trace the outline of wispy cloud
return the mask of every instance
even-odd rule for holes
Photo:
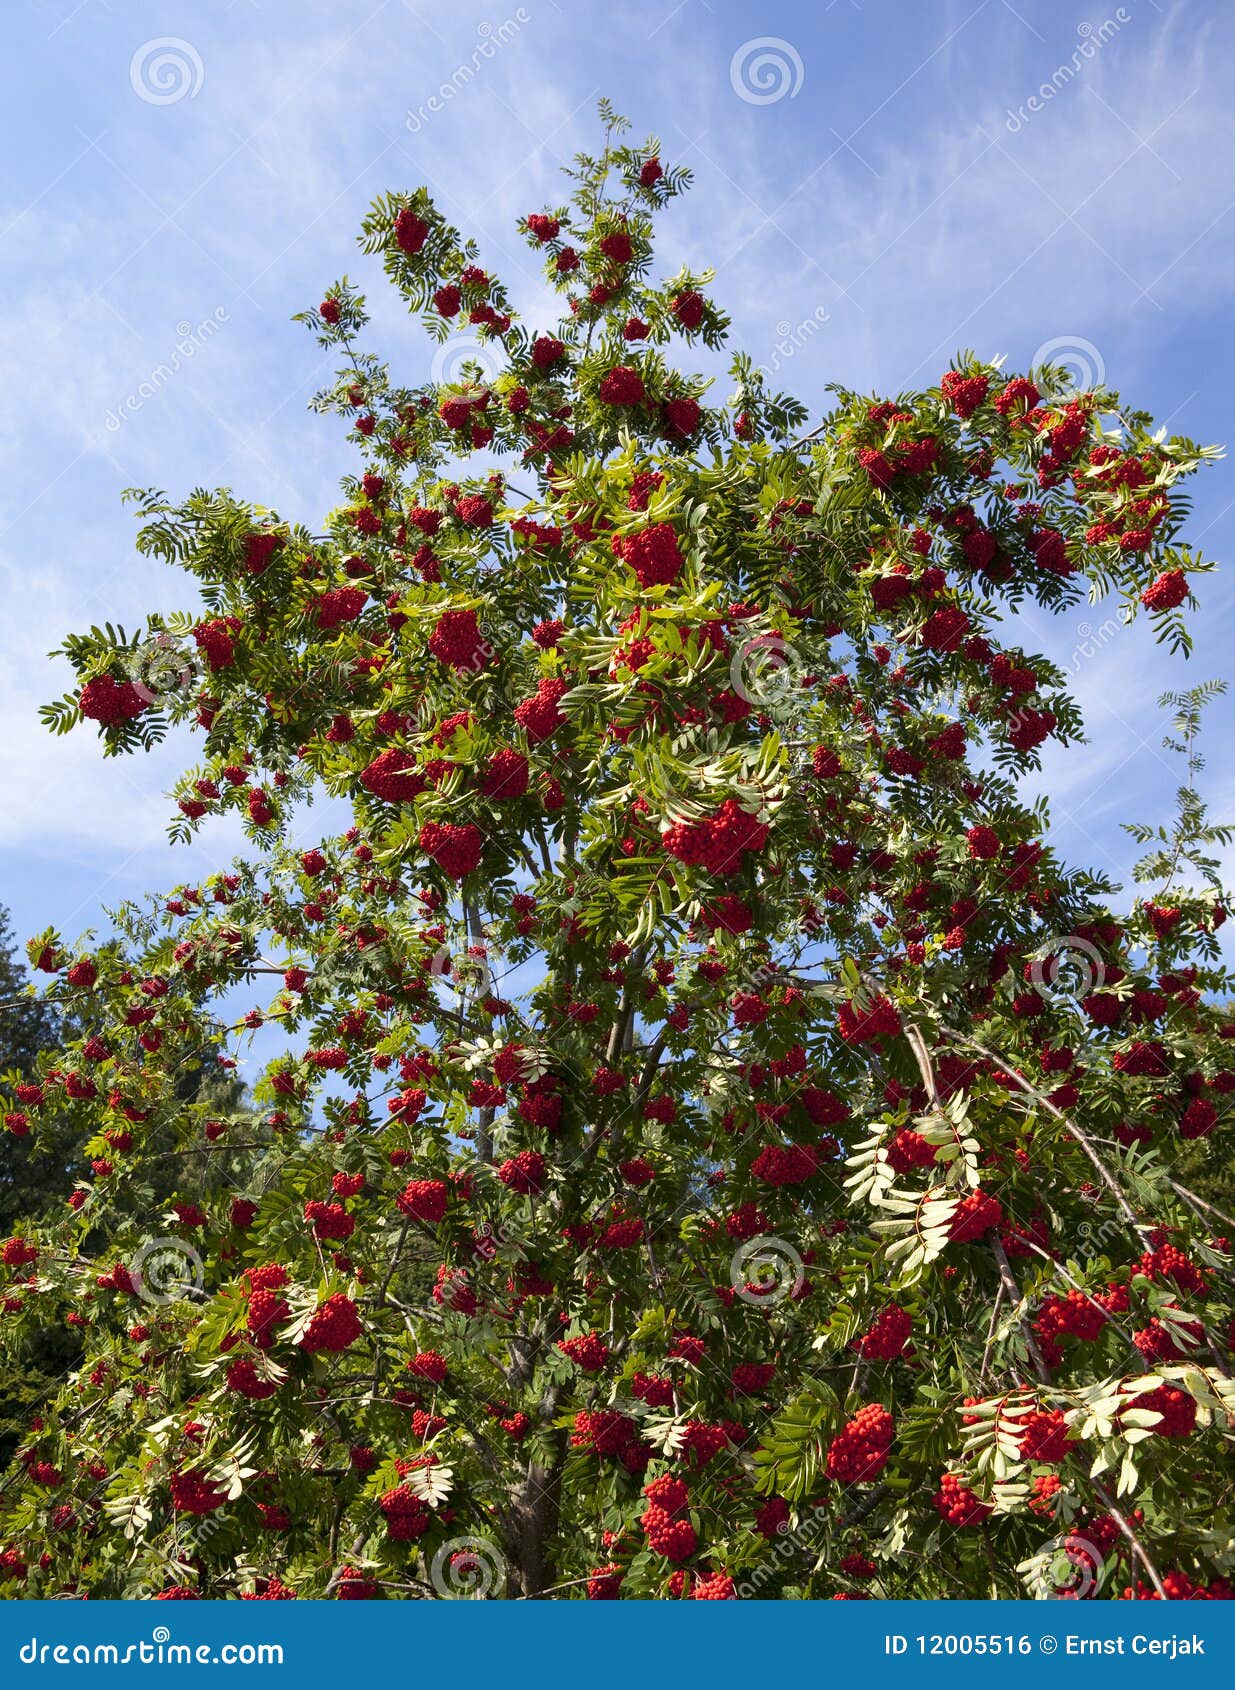
[[[1097,349],[1112,381],[1151,395],[1177,428],[1199,433],[1230,309],[1235,218],[1217,163],[1234,149],[1231,52],[1212,4],[1125,0],[1127,19],[1065,78],[1085,23],[1098,31],[1112,6],[1081,13],[1066,0],[955,0],[942,7],[899,8],[895,30],[881,7],[786,5],[758,24],[737,0],[630,0],[618,26],[557,0],[527,0],[528,20],[493,55],[474,61],[483,25],[494,31],[515,7],[469,0],[448,10],[417,0],[305,6],[274,0],[204,10],[184,25],[203,70],[197,94],[165,106],[143,102],[129,82],[133,51],[169,28],[164,6],[58,2],[26,9],[26,74],[4,117],[25,167],[0,188],[0,252],[12,277],[0,318],[0,359],[18,375],[0,429],[9,470],[0,500],[1,584],[20,615],[6,619],[0,661],[2,844],[96,858],[102,884],[137,844],[157,864],[176,754],[105,764],[88,734],[50,742],[37,724],[36,706],[66,683],[43,655],[72,626],[192,602],[192,582],[134,557],[122,486],[222,484],[312,522],[330,506],[350,455],[337,423],[305,415],[304,402],[327,368],[311,339],[287,320],[345,270],[371,295],[374,341],[408,382],[426,374],[432,351],[352,236],[375,193],[425,181],[534,320],[549,305],[537,262],[513,231],[518,214],[564,195],[561,165],[595,142],[594,98],[604,92],[697,173],[695,192],[665,221],[661,267],[715,262],[717,299],[735,316],[735,338],[764,363],[787,325],[816,321],[777,376],[818,411],[829,380],[889,389],[932,380],[960,345],[1023,362],[1055,335],[1083,336]],[[1180,676],[1138,626],[1080,665],[1074,679],[1095,724],[1095,743],[1049,760],[1044,778],[1058,805],[1122,862],[1114,802],[1161,784],[1153,697]],[[744,102],[729,79],[733,54],[765,28],[787,38],[804,69],[800,89],[767,106]],[[1233,607],[1228,589],[1208,578],[1196,676],[1219,671]],[[180,330],[222,310],[227,325],[164,379]],[[1068,667],[1082,611],[1023,637]],[[1227,492],[1201,494],[1210,549],[1232,531]],[[464,64],[477,70],[418,128],[405,121]],[[154,391],[113,430],[106,416],[145,384]],[[1028,122],[1008,123],[1045,81],[1054,89]]]

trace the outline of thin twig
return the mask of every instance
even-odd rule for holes
[[[941,1026],[940,1031],[947,1037],[979,1053],[994,1063],[1024,1092],[1061,1123],[1085,1152],[1104,1183],[1112,1193],[1126,1219],[1143,1243],[1148,1243],[1148,1233],[1138,1220],[1123,1191],[1100,1158],[1082,1129],[1001,1057],[982,1043],[945,1026]]]
[[[1235,1218],[1229,1215],[1221,1209],[1210,1203],[1168,1176],[1167,1182],[1175,1192],[1188,1202],[1213,1215],[1226,1224],[1235,1227]]]
[[[996,1262],[1005,1292],[1018,1311],[1017,1317],[1022,1337],[1040,1383],[1051,1384],[1051,1377],[1031,1327],[1023,1310],[1023,1299],[1004,1247],[997,1233],[992,1231],[989,1237],[989,1246]]]
[[[1157,1569],[1131,1524],[1119,1509],[1104,1486],[1096,1480],[1091,1480],[1095,1493],[1116,1523],[1149,1576],[1159,1598],[1164,1601],[1169,1599]]]
[[[988,1366],[999,1312],[1005,1293],[1002,1277],[994,1301],[984,1349],[979,1368],[979,1374],[984,1388],[988,1385]]]

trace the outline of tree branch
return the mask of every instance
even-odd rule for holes
[[[1141,1224],[1122,1190],[1093,1147],[1088,1137],[1074,1121],[1060,1110],[1036,1087],[1029,1082],[999,1055],[980,1042],[942,1025],[940,1031],[948,1038],[979,1053],[995,1064],[1024,1092],[1061,1123],[1088,1156],[1103,1182],[1112,1193],[1125,1218],[1144,1244],[1148,1245],[1148,1232]]]

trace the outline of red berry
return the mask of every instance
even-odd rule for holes
[[[895,1429],[892,1417],[881,1404],[869,1404],[832,1439],[827,1455],[826,1470],[828,1476],[847,1486],[874,1478],[881,1472],[889,1457]]]
[[[409,208],[403,208],[396,216],[394,230],[397,243],[403,252],[414,257],[422,250],[429,232],[428,225]]]

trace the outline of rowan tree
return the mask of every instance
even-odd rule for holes
[[[13,938],[10,912],[0,905],[0,1067],[10,1087],[31,1074],[40,1053],[55,1047],[58,1024],[47,1001],[30,994],[28,977]],[[7,1229],[19,1215],[42,1211],[55,1197],[64,1197],[72,1182],[69,1172],[48,1155],[38,1156],[28,1141],[11,1140],[0,1168],[0,1225]]]
[[[0,905],[0,1069],[10,1086],[30,1076],[40,1051],[54,1047],[58,1027],[47,1002],[31,995],[25,969],[16,951],[9,911]],[[62,1202],[73,1184],[72,1165],[78,1147],[59,1143],[61,1136],[48,1121],[41,1146],[35,1147],[27,1140],[10,1138],[0,1163],[0,1231],[7,1235],[18,1218],[41,1217],[56,1201]],[[0,1382],[0,1469],[5,1465],[25,1434],[32,1406],[36,1406],[63,1374],[76,1352],[76,1341],[59,1323],[54,1330],[30,1335]]]
[[[54,1092],[39,1111],[39,1132],[31,1134],[25,1110],[14,1110],[0,1163],[0,1234],[11,1235],[16,1224],[26,1233],[60,1211],[73,1189],[94,1124]],[[53,1067],[58,1044],[80,1033],[84,1041],[90,1030],[70,1004],[32,995],[25,968],[16,955],[8,912],[0,907],[0,1070],[7,1095],[37,1082],[40,1056],[44,1067]],[[30,1419],[81,1358],[80,1332],[64,1321],[62,1308],[36,1304],[7,1352],[0,1390],[0,1469],[25,1437]],[[101,1231],[84,1239],[88,1251],[104,1245],[115,1230],[117,1208],[123,1207],[146,1219],[165,1204],[181,1183],[185,1155],[197,1162],[189,1171],[211,1183],[224,1184],[240,1171],[234,1160],[186,1150],[181,1143],[174,1110],[167,1110],[167,1126],[150,1125],[143,1146],[143,1179],[131,1182],[99,1216]],[[233,1073],[216,1065],[212,1036],[200,1026],[197,1047],[188,1039],[170,1087],[181,1101],[208,1103],[212,1112],[230,1111],[239,1125],[245,1114],[244,1086]],[[249,1138],[268,1143],[270,1135],[250,1114]]]
[[[219,491],[137,494],[141,548],[192,575],[205,608],[67,640],[75,687],[47,716],[57,732],[93,721],[108,755],[196,733],[196,759],[175,791],[177,837],[238,814],[252,845],[235,869],[124,912],[101,945],[40,934],[30,954],[84,1029],[10,1098],[9,1129],[38,1139],[47,1110],[71,1111],[91,1137],[64,1217],[5,1243],[4,1341],[54,1315],[82,1331],[82,1363],[35,1419],[3,1494],[8,1595],[661,1598],[1082,1595],[1229,1595],[1231,1259],[1211,1197],[1176,1174],[1183,1150],[1222,1142],[1234,1087],[1215,837],[1194,788],[1128,904],[1100,876],[1062,863],[1028,787],[1046,741],[1078,746],[1083,724],[1058,666],[1017,644],[1019,605],[1055,612],[1110,595],[1180,652],[1202,558],[1184,545],[1185,481],[1211,453],[1051,367],[1016,375],[964,353],[933,387],[883,399],[835,388],[819,421],[739,353],[728,399],[684,365],[720,353],[728,326],[705,271],[654,272],[653,221],[689,182],[605,107],[603,150],[575,161],[568,198],[520,222],[562,304],[553,327],[532,327],[423,189],[378,200],[360,240],[435,341],[468,335],[475,357],[449,382],[416,379],[366,349],[364,298],[345,278],[300,316],[340,365],[315,407],[355,440],[360,464],[319,528]],[[221,1059],[278,1036],[254,1099],[269,1141],[209,1178],[247,1124],[175,1089],[179,1063],[210,1022]],[[127,1201],[167,1133],[187,1155],[169,1211]],[[310,800],[347,805],[350,825],[321,839]]]

